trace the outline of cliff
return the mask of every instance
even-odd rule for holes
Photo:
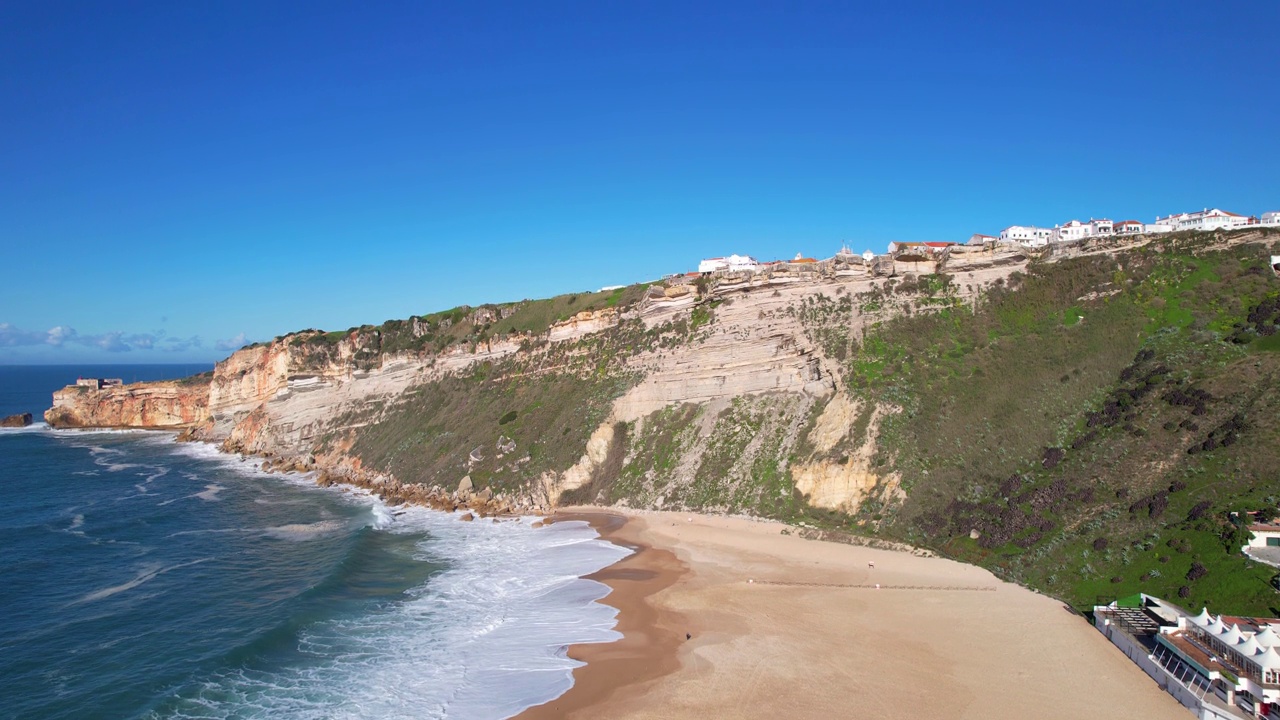
[[[209,383],[207,377],[192,380],[145,383],[96,389],[85,387],[69,386],[54,393],[52,407],[44,413],[45,421],[53,428],[84,428],[88,427],[178,429],[187,428],[206,421],[209,416]]]
[[[1280,353],[1274,353],[1277,281],[1267,264],[1277,245],[1275,233],[1253,231],[1082,242],[1033,251],[1012,247],[952,250],[921,264],[911,259],[837,260],[753,275],[721,274],[695,284],[680,279],[614,291],[455,310],[337,332],[303,331],[233,353],[205,381],[137,385],[99,391],[60,390],[47,417],[56,426],[189,427],[188,436],[272,458],[276,464],[367,486],[393,498],[430,498],[449,507],[459,488],[484,489],[498,506],[539,509],[567,501],[745,513],[911,541],[987,567],[1048,592],[1075,599],[1138,589],[1178,595],[1191,556],[1220,573],[1243,572],[1216,538],[1230,534],[1223,517],[1201,508],[1276,504],[1262,492],[1277,439],[1268,412],[1280,411]],[[1177,542],[1172,560],[1150,549],[1157,543]],[[1093,551],[1098,537],[1131,550]],[[1259,600],[1250,594],[1233,599],[1245,608]]]

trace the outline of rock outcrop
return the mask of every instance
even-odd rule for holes
[[[80,386],[69,386],[54,393],[52,407],[44,413],[44,420],[53,428],[83,428],[87,427],[122,428],[182,429],[206,422],[209,416],[209,384],[207,379],[196,378],[191,380],[141,383],[96,389]]]
[[[33,418],[31,413],[21,413],[8,416],[0,419],[0,427],[9,428],[16,428],[25,427],[31,425]]]

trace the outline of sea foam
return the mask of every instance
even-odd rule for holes
[[[506,718],[558,696],[572,685],[572,669],[581,664],[566,656],[569,644],[615,641],[616,610],[599,602],[609,588],[581,577],[616,562],[630,552],[603,540],[584,522],[559,523],[534,530],[530,520],[462,523],[456,517],[420,508],[398,509],[395,518],[376,499],[372,505],[375,524],[391,521],[383,532],[428,534],[417,546],[421,561],[443,561],[451,568],[408,593],[404,600],[359,617],[325,621],[303,630],[298,639],[301,652],[313,661],[284,668],[225,670],[199,683],[199,689],[180,704],[171,717],[233,718]]]

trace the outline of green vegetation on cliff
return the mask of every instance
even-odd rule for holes
[[[1267,613],[1280,602],[1270,582],[1276,570],[1245,559],[1239,551],[1247,536],[1230,512],[1274,508],[1280,500],[1280,357],[1275,340],[1280,284],[1266,264],[1274,234],[1257,243],[1216,250],[1208,235],[1173,238],[1122,252],[1033,265],[972,308],[955,307],[888,321],[868,331],[846,362],[852,393],[894,407],[880,427],[878,462],[901,473],[907,497],[884,532],[978,564],[1082,606],[1139,590],[1232,611]]]

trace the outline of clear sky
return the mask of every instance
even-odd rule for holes
[[[1074,218],[1139,219],[1214,206],[1250,215],[1280,209],[1280,4],[1275,1],[1040,3],[483,2],[9,2],[0,4],[0,362],[170,362],[220,359],[238,344],[309,327],[339,329],[453,307],[594,289],[692,269],[701,257],[738,252],[765,259],[883,248],[891,240],[960,240],[1015,224],[1053,225]]]

